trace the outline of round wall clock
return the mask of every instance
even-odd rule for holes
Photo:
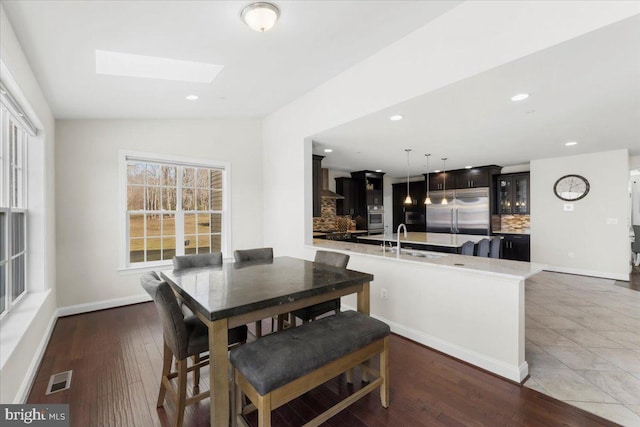
[[[585,197],[588,193],[590,189],[590,185],[587,179],[579,175],[571,174],[562,177],[557,180],[554,186],[554,194],[560,199],[566,201],[576,201]]]

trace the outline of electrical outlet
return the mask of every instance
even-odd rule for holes
[[[388,294],[387,293],[387,289],[385,288],[381,288],[380,293],[381,299],[387,299]]]

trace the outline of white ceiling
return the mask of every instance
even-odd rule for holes
[[[275,1],[281,11],[281,19],[271,31],[263,33],[254,32],[240,20],[240,11],[249,1],[24,1],[2,1],[3,6],[56,118],[170,118],[261,117],[279,108],[459,4],[451,1]],[[224,65],[224,69],[211,84],[204,84],[99,75],[95,73],[95,49]],[[201,99],[192,102],[184,100],[187,94],[197,94]]]
[[[407,175],[405,148],[412,148],[410,174],[414,176],[426,172],[425,153],[431,153],[430,170],[442,169],[443,163],[439,158],[448,157],[447,169],[494,164],[505,166],[524,164],[530,160],[626,148],[634,155],[640,155],[640,16],[633,17],[473,77],[314,136],[314,153],[326,155],[322,166],[345,171],[382,169],[393,178]],[[528,100],[513,103],[510,96],[523,92],[532,94]],[[402,113],[404,120],[391,122],[389,116]],[[579,141],[577,146],[565,147],[566,141]],[[324,154],[321,149],[331,147],[334,151],[330,154]]]

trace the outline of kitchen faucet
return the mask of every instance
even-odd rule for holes
[[[406,227],[404,223],[402,223],[398,226],[397,231],[397,248],[396,246],[397,252],[397,256],[399,257],[401,251],[400,232],[401,228],[405,229],[404,230],[404,237],[407,238],[407,231]]]

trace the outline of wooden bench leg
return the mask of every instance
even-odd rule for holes
[[[388,408],[390,400],[389,397],[389,338],[388,336],[384,338],[384,348],[380,356],[380,375],[383,381],[380,387],[380,393],[381,403],[383,407]]]
[[[260,320],[258,321],[256,321],[255,323],[256,335],[255,333],[256,338],[261,338],[262,336],[262,321]]]
[[[238,384],[238,373],[236,369],[233,369],[232,378],[233,378],[231,386],[232,387],[231,416],[232,416],[231,425],[233,427],[237,427],[238,422],[238,418],[242,413],[243,402],[242,401],[242,391]]]
[[[271,427],[271,396],[269,392],[264,396],[259,396],[257,404],[258,412],[258,427]]]

